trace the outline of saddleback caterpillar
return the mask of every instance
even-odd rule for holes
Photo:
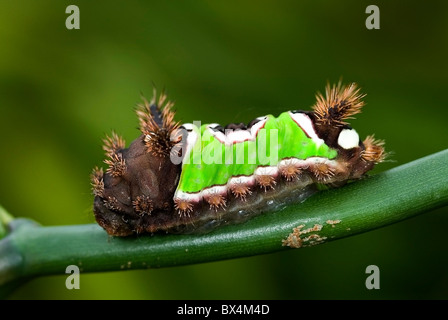
[[[255,215],[292,202],[303,201],[316,185],[341,186],[348,181],[361,178],[386,156],[382,142],[370,136],[361,141],[357,132],[345,122],[361,111],[364,96],[355,83],[345,87],[340,84],[333,86],[327,86],[325,96],[318,93],[316,102],[311,111],[286,111],[277,117],[270,115],[259,117],[247,124],[241,123],[222,126],[218,124],[181,124],[174,120],[173,103],[162,93],[157,100],[155,91],[151,102],[145,101],[136,109],[142,134],[126,148],[124,140],[114,133],[104,140],[107,169],[95,168],[91,176],[91,181],[94,197],[94,212],[96,220],[111,236],[123,236],[161,231],[183,233],[208,231],[219,225],[242,222]]]

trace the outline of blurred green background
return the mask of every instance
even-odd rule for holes
[[[142,94],[150,98],[153,84],[159,89],[166,88],[170,97],[176,101],[177,119],[186,122],[247,122],[258,116],[293,109],[307,109],[313,104],[316,91],[323,91],[326,82],[357,81],[367,95],[365,109],[352,123],[362,137],[372,133],[386,140],[387,150],[393,152],[392,161],[379,165],[374,174],[447,148],[448,32],[448,2],[332,1],[123,1],[120,5],[109,1],[4,1],[0,3],[0,138],[2,150],[0,160],[0,204],[16,216],[29,217],[45,225],[84,224],[93,222],[89,175],[93,166],[102,164],[101,138],[114,129],[130,142],[138,136],[137,121],[133,109]],[[17,299],[380,299],[448,299],[448,251],[445,233],[448,226],[447,207],[386,228],[308,249],[285,251],[267,255],[174,268],[91,274],[81,274],[81,290],[66,290],[64,275],[34,279],[17,290],[10,298]],[[379,266],[381,273],[381,290],[365,289],[366,267],[372,264]],[[365,8],[374,3],[380,8],[380,30],[367,30]],[[72,3],[80,8],[80,30],[67,30],[65,9]]]

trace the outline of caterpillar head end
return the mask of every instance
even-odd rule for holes
[[[105,139],[103,148],[108,158],[104,161],[108,166],[106,172],[96,167],[91,175],[92,191],[95,197],[94,202],[94,215],[98,224],[106,230],[108,234],[115,236],[124,236],[146,232],[152,232],[166,227],[172,220],[172,213],[174,209],[173,195],[180,175],[180,165],[172,163],[169,155],[174,144],[171,138],[172,133],[177,130],[178,125],[173,119],[175,114],[171,109],[173,103],[166,103],[164,109],[158,106],[165,103],[166,97],[163,93],[156,104],[154,97],[150,103],[146,102],[137,109],[140,123],[140,128],[143,134],[126,149],[124,140],[115,133]]]

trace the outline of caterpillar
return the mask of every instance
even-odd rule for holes
[[[103,140],[107,169],[95,167],[91,175],[91,182],[94,199],[93,211],[97,223],[113,236],[124,236],[161,231],[177,233],[204,232],[223,224],[242,222],[255,215],[292,202],[302,201],[314,192],[316,186],[340,187],[349,181],[361,178],[378,163],[385,159],[384,142],[368,135],[362,142],[357,133],[346,121],[362,111],[364,95],[355,83],[344,86],[340,83],[326,86],[325,95],[318,93],[311,111],[292,110],[284,112],[277,116],[269,115],[259,117],[247,124],[234,122],[223,127],[217,123],[207,124],[182,124],[174,120],[173,102],[168,101],[165,92],[157,97],[156,91],[149,102],[145,99],[136,108],[141,135],[126,148],[124,140],[114,132]]]

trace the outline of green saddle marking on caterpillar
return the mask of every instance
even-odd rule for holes
[[[208,124],[203,125],[199,128],[193,125],[194,132],[198,137],[193,146],[189,146],[190,151],[184,159],[179,183],[177,190],[189,193],[196,193],[205,188],[216,185],[225,185],[231,177],[243,175],[248,176],[252,175],[258,166],[275,166],[283,159],[292,157],[300,159],[306,159],[310,157],[321,157],[333,160],[337,155],[337,150],[331,148],[324,143],[318,143],[308,136],[303,130],[291,117],[290,112],[284,112],[276,118],[272,115],[267,115],[263,128],[258,130],[252,138],[256,139],[239,142],[229,143],[219,140],[213,133]],[[224,139],[229,136],[218,132],[218,135]],[[246,137],[252,130],[248,128]]]

